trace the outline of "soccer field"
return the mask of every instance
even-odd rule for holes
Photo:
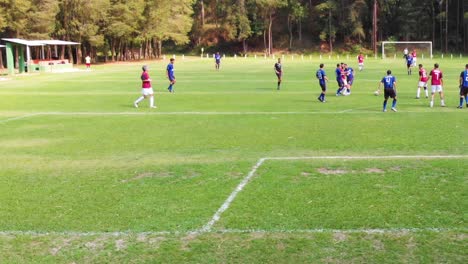
[[[213,60],[188,57],[175,63],[177,81],[174,94],[168,93],[165,73],[166,61],[93,65],[91,70],[66,73],[15,76],[0,82],[0,263],[182,263],[186,262],[201,263],[467,263],[468,159],[468,108],[458,109],[458,77],[467,62],[461,59],[419,60],[429,72],[437,61],[444,75],[447,108],[442,108],[437,94],[434,108],[430,108],[428,99],[415,99],[418,77],[416,69],[409,77],[403,60],[366,60],[365,70],[358,73],[355,59],[301,59],[297,57],[283,59],[284,75],[281,91],[277,91],[272,59],[230,58],[223,60],[220,71],[215,71]],[[383,96],[372,95],[387,69],[391,69],[398,83],[398,112],[382,112]],[[335,97],[334,65],[342,61],[346,62],[357,71],[351,95]],[[135,109],[132,102],[139,96],[141,84],[140,76],[142,64],[148,64],[158,109],[150,109],[146,99]],[[317,100],[320,90],[315,74],[321,61],[330,80],[326,104]]]

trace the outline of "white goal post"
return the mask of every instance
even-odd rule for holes
[[[390,47],[392,48],[392,52],[394,56],[398,53],[399,54],[403,54],[403,49],[401,49],[401,47],[408,48],[410,54],[412,50],[416,48],[419,50],[424,49],[422,48],[426,49],[431,59],[433,57],[432,48],[432,41],[383,41],[381,42],[382,52],[382,59],[386,58],[388,53],[389,53],[386,49],[386,45],[388,49]]]

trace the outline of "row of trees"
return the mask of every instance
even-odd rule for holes
[[[276,49],[330,52],[335,48],[357,51],[371,47],[372,43],[382,40],[432,40],[436,48],[442,51],[452,50],[468,52],[468,1],[463,0],[262,0],[0,0],[0,37],[8,37],[32,39],[47,39],[51,38],[73,41],[83,43],[75,55],[80,62],[86,53],[96,57],[99,53],[106,60],[126,60],[157,57],[161,55],[163,46],[172,49],[181,48],[198,51],[200,47],[222,49],[244,53],[254,50],[271,54]],[[377,19],[373,19],[374,11]]]

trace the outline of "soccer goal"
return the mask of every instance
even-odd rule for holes
[[[406,50],[410,54],[413,50],[416,51],[418,58],[432,58],[433,55],[432,50],[432,41],[381,41],[382,54],[382,58],[400,58],[404,56]]]

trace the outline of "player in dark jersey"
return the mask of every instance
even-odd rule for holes
[[[318,67],[321,67],[317,70],[316,75],[317,79],[319,80],[319,84],[321,88],[322,91],[319,97],[318,98],[319,101],[323,103],[325,102],[325,97],[327,86],[326,88],[326,83],[328,80],[328,79],[324,70],[324,65],[323,63]]]
[[[352,67],[348,67],[347,63],[346,65],[345,63],[345,67],[347,82],[347,89],[345,95],[350,95],[351,93],[351,89],[353,84],[354,78],[354,71]]]
[[[220,68],[221,56],[219,53],[220,52],[216,52],[215,56],[214,54],[215,64],[215,69],[219,71]]]
[[[171,57],[170,62],[167,66],[167,76],[169,80],[170,84],[169,82],[168,90],[170,93],[174,93],[173,86],[176,82],[176,80],[174,70],[174,63],[175,59]]]
[[[395,112],[397,111],[396,108],[397,99],[396,92],[396,79],[395,77],[391,75],[391,70],[387,70],[387,75],[383,78],[379,84],[378,91],[380,91],[381,84],[384,84],[384,97],[383,108],[383,112],[386,112],[387,102],[387,101],[389,97],[393,99],[392,106],[391,110]]]
[[[274,69],[275,73],[278,79],[277,86],[277,90],[280,90],[280,88],[282,80],[283,71],[282,69],[281,58],[278,58],[278,62],[276,64],[275,62]]]
[[[336,91],[336,96],[339,96],[341,93],[344,87],[344,85],[343,80],[341,75],[342,69],[341,65],[337,63],[335,71],[336,79],[338,86],[337,93]]]
[[[411,68],[413,65],[413,56],[412,58],[411,54],[408,54],[406,57],[407,71],[409,76],[410,74],[411,76],[412,71]]]
[[[461,72],[460,77],[460,103],[458,107],[459,108],[463,108],[463,100],[464,98],[466,102],[466,106],[468,109],[468,64],[465,65],[465,70]]]

